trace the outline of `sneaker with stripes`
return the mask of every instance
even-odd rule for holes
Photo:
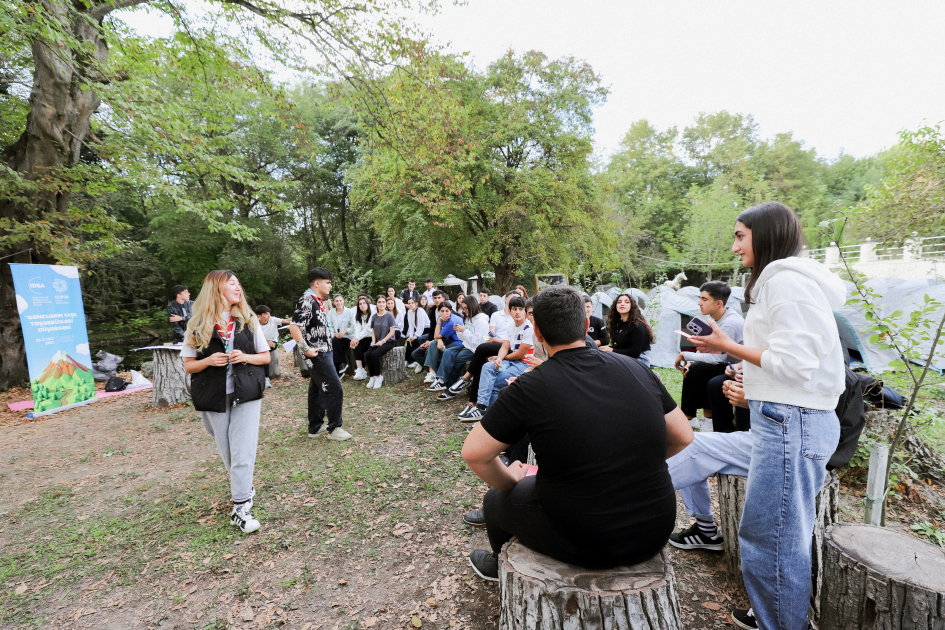
[[[462,423],[478,423],[484,414],[486,408],[476,405],[471,408],[459,418]]]
[[[669,541],[672,545],[678,548],[690,550],[695,549],[701,549],[717,551],[723,551],[723,538],[717,527],[713,524],[709,525],[696,521],[692,526],[685,530],[671,534]]]

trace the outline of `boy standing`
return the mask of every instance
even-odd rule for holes
[[[308,393],[308,437],[326,435],[330,440],[343,441],[353,437],[342,426],[343,391],[340,378],[334,367],[331,338],[333,334],[325,301],[329,296],[332,285],[332,274],[326,269],[317,266],[308,273],[310,287],[300,299],[290,324],[290,333],[309,362],[310,378]],[[328,417],[327,431],[324,423],[326,412]]]
[[[170,325],[174,334],[175,343],[179,343],[183,342],[187,325],[192,313],[192,307],[193,303],[190,299],[190,294],[187,286],[181,285],[176,285],[172,289],[175,299],[169,302],[166,309]]]

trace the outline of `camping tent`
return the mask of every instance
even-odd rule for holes
[[[654,288],[647,296],[647,307],[643,313],[648,321],[655,324],[654,330],[656,341],[651,348],[649,358],[651,366],[656,367],[672,368],[680,351],[680,342],[683,338],[674,331],[681,329],[682,315],[697,317],[701,315],[699,309],[691,298],[677,292],[668,287],[661,285]]]
[[[615,288],[611,288],[606,292],[595,292],[591,297],[593,301],[593,305],[592,315],[602,318],[606,322],[607,317],[609,310],[617,296],[624,293],[631,295],[637,302],[641,309],[645,309],[648,299],[647,295],[637,288],[630,288],[622,291]]]
[[[600,318],[605,319],[606,313],[605,309],[609,309],[614,299],[606,293],[602,292],[596,292],[590,296],[593,302],[592,315]]]
[[[459,286],[464,294],[467,293],[467,282],[456,277],[450,274],[436,286],[446,292],[451,294],[450,290],[446,289],[446,287],[454,287]]]

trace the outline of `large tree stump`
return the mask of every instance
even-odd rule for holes
[[[514,539],[505,545],[499,557],[500,611],[499,630],[674,630],[682,628],[673,569],[664,551],[639,565],[619,567],[609,570],[592,570],[566,564],[531,550]]]
[[[405,350],[404,346],[396,346],[382,356],[381,367],[381,373],[383,377],[385,386],[402,382],[406,377]]]
[[[309,378],[310,376],[309,369],[305,362],[305,357],[298,345],[296,345],[293,350],[294,365],[300,369],[300,373],[303,378]]]
[[[186,402],[191,399],[190,388],[190,374],[185,372],[181,355],[181,347],[153,348],[153,370],[152,407],[159,407],[170,406]]]
[[[820,630],[940,630],[945,627],[945,554],[942,549],[895,530],[863,524],[836,524],[825,532],[825,573]]]
[[[816,621],[821,611],[821,596],[823,581],[823,539],[825,529],[838,521],[840,483],[836,471],[829,471],[826,476],[823,487],[817,496],[815,522],[812,540],[812,585],[810,614]],[[724,539],[724,552],[730,573],[738,580],[742,580],[738,534],[738,529],[744,506],[747,481],[746,477],[718,474],[718,492],[720,512],[719,526]]]

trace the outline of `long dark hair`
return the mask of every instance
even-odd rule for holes
[[[616,332],[622,323],[622,318],[616,307],[616,303],[619,298],[625,296],[629,299],[631,307],[628,316],[628,323],[635,326],[644,325],[649,335],[649,339],[650,343],[655,343],[656,339],[653,331],[638,305],[636,300],[632,295],[625,293],[618,294],[611,306],[608,315],[607,328],[612,338],[616,337]]]
[[[477,298],[470,296],[465,296],[462,303],[466,306],[466,321],[471,322],[474,317],[482,312]]]
[[[766,266],[775,261],[798,255],[803,247],[803,232],[799,221],[794,211],[785,204],[771,201],[755,205],[739,214],[736,220],[751,230],[752,253],[754,260],[750,277],[745,290],[746,303],[753,304],[751,292]]]
[[[355,320],[360,323],[367,323],[372,315],[371,310],[371,300],[367,294],[362,293],[357,296],[355,310]],[[363,298],[367,304],[367,310],[365,312],[360,309],[360,303]]]

